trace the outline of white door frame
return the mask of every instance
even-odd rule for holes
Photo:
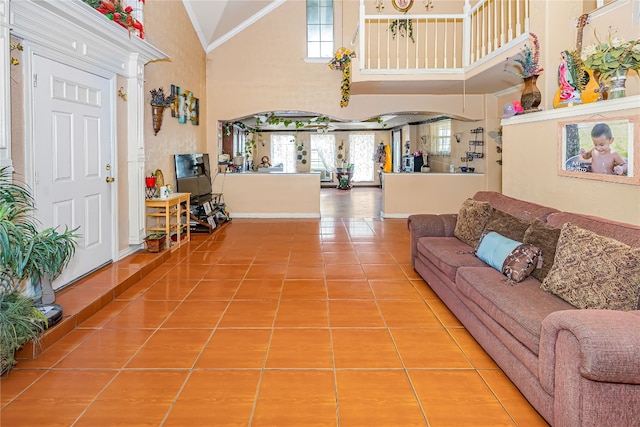
[[[144,116],[149,113],[144,92],[144,65],[154,60],[169,59],[167,55],[144,40],[131,36],[127,30],[113,23],[82,1],[50,1],[28,0],[12,1],[0,0],[0,24],[5,23],[9,15],[11,32],[28,44],[31,56],[35,50],[40,55],[69,66],[112,78],[118,74],[127,79],[125,91],[129,97],[126,104],[127,128],[128,207],[129,245],[140,245],[143,241],[145,229],[144,181],[145,171]],[[0,164],[11,158],[5,159],[10,153],[4,134],[10,135],[10,131],[4,132],[0,128]],[[0,83],[9,88],[8,65],[0,68]],[[7,38],[9,25],[1,25],[0,41]],[[10,108],[10,97],[1,101],[6,109]],[[26,76],[31,76],[31,65],[27,63]],[[31,99],[30,91],[25,94],[25,103]],[[32,110],[27,104],[25,113],[30,114]],[[130,248],[119,255],[124,256],[131,252]],[[33,163],[29,174],[33,180]],[[0,57],[8,53],[5,47]],[[33,150],[33,140],[27,143]],[[6,112],[1,119],[9,117]],[[111,96],[115,96],[115,86]],[[114,255],[114,260],[120,259]]]
[[[70,65],[60,60],[59,55],[46,48],[25,41],[23,45],[25,54],[24,69],[24,82],[25,124],[24,129],[25,135],[25,181],[32,189],[36,188],[36,175],[35,166],[37,143],[34,139],[34,84],[32,80],[34,55],[49,59],[64,65],[73,67],[89,73],[97,75],[109,81],[109,92],[103,95],[110,97],[110,107],[111,123],[109,123],[111,137],[109,142],[111,159],[112,175],[117,181],[118,173],[117,148],[116,81],[117,76],[112,72],[88,65],[82,68]],[[117,261],[119,244],[117,223],[118,201],[118,187],[117,183],[113,185],[110,198],[110,208],[112,240],[110,251],[111,261]],[[37,208],[37,194],[35,194]]]

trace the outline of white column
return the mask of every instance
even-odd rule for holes
[[[12,166],[11,151],[11,103],[10,80],[10,49],[9,4],[9,0],[0,0],[0,103],[2,103],[0,110],[0,167]]]
[[[145,195],[144,190],[145,180],[144,110],[145,105],[144,88],[144,63],[142,63],[138,54],[132,54],[128,63],[127,84],[127,119],[128,123],[127,134],[128,200],[129,204],[129,244],[141,244],[145,236]]]

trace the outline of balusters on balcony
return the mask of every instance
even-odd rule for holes
[[[461,14],[403,14],[385,15],[381,14],[369,15],[365,14],[364,1],[361,0],[360,43],[360,70],[383,71],[387,73],[417,73],[438,70],[455,70],[468,66],[491,54],[524,33],[528,32],[529,24],[529,0],[483,0],[472,6],[467,2]]]

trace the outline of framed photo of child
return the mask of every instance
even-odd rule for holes
[[[602,118],[585,121],[576,121],[559,123],[559,136],[560,141],[558,165],[559,175],[627,184],[640,185],[640,150],[639,119],[635,117],[623,117],[619,118]]]

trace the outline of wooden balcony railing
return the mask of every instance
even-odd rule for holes
[[[472,6],[468,0],[460,14],[387,14],[366,15],[364,0],[360,1],[360,43],[358,55],[361,72],[365,71],[393,74],[439,72],[453,72],[462,70],[508,46],[520,36],[529,32],[529,0],[483,0]]]

